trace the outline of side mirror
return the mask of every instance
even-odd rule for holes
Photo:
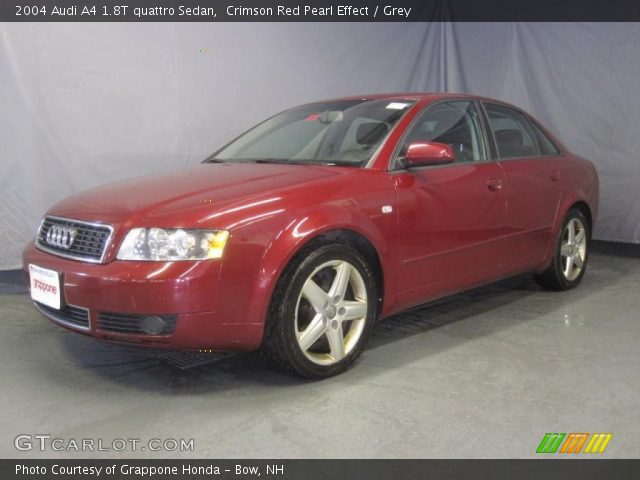
[[[404,159],[404,163],[408,168],[412,167],[436,165],[452,163],[455,159],[454,151],[450,145],[434,142],[414,142],[408,145],[406,157]]]

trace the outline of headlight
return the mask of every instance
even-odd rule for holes
[[[117,260],[168,261],[217,259],[222,257],[226,243],[229,237],[229,232],[225,230],[208,230],[145,228],[134,228],[128,232],[117,254]]]

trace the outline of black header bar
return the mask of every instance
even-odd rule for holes
[[[436,21],[501,22],[575,22],[640,22],[640,1],[636,0],[394,0],[172,0],[1,0],[0,5],[0,21],[5,22],[257,22],[432,22]]]

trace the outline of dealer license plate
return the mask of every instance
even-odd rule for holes
[[[30,280],[30,291],[32,300],[40,303],[55,309],[60,309],[61,305],[60,276],[58,272],[29,264]]]

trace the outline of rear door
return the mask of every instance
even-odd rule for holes
[[[560,153],[551,140],[522,112],[499,104],[483,103],[497,148],[500,163],[505,175],[505,188],[507,199],[505,254],[506,269],[508,273],[516,273],[538,267],[544,259],[561,196],[558,162]]]
[[[405,305],[414,304],[475,285],[500,276],[502,269],[502,245],[506,215],[506,196],[503,186],[505,182],[503,171],[497,163],[491,160],[486,141],[479,107],[476,102],[455,100],[442,102],[427,107],[410,127],[402,142],[391,174],[395,182],[398,199],[398,212],[399,232],[398,247],[400,270],[398,289],[400,301]],[[457,156],[452,164],[401,169],[403,152],[411,142],[438,142],[451,145]]]

